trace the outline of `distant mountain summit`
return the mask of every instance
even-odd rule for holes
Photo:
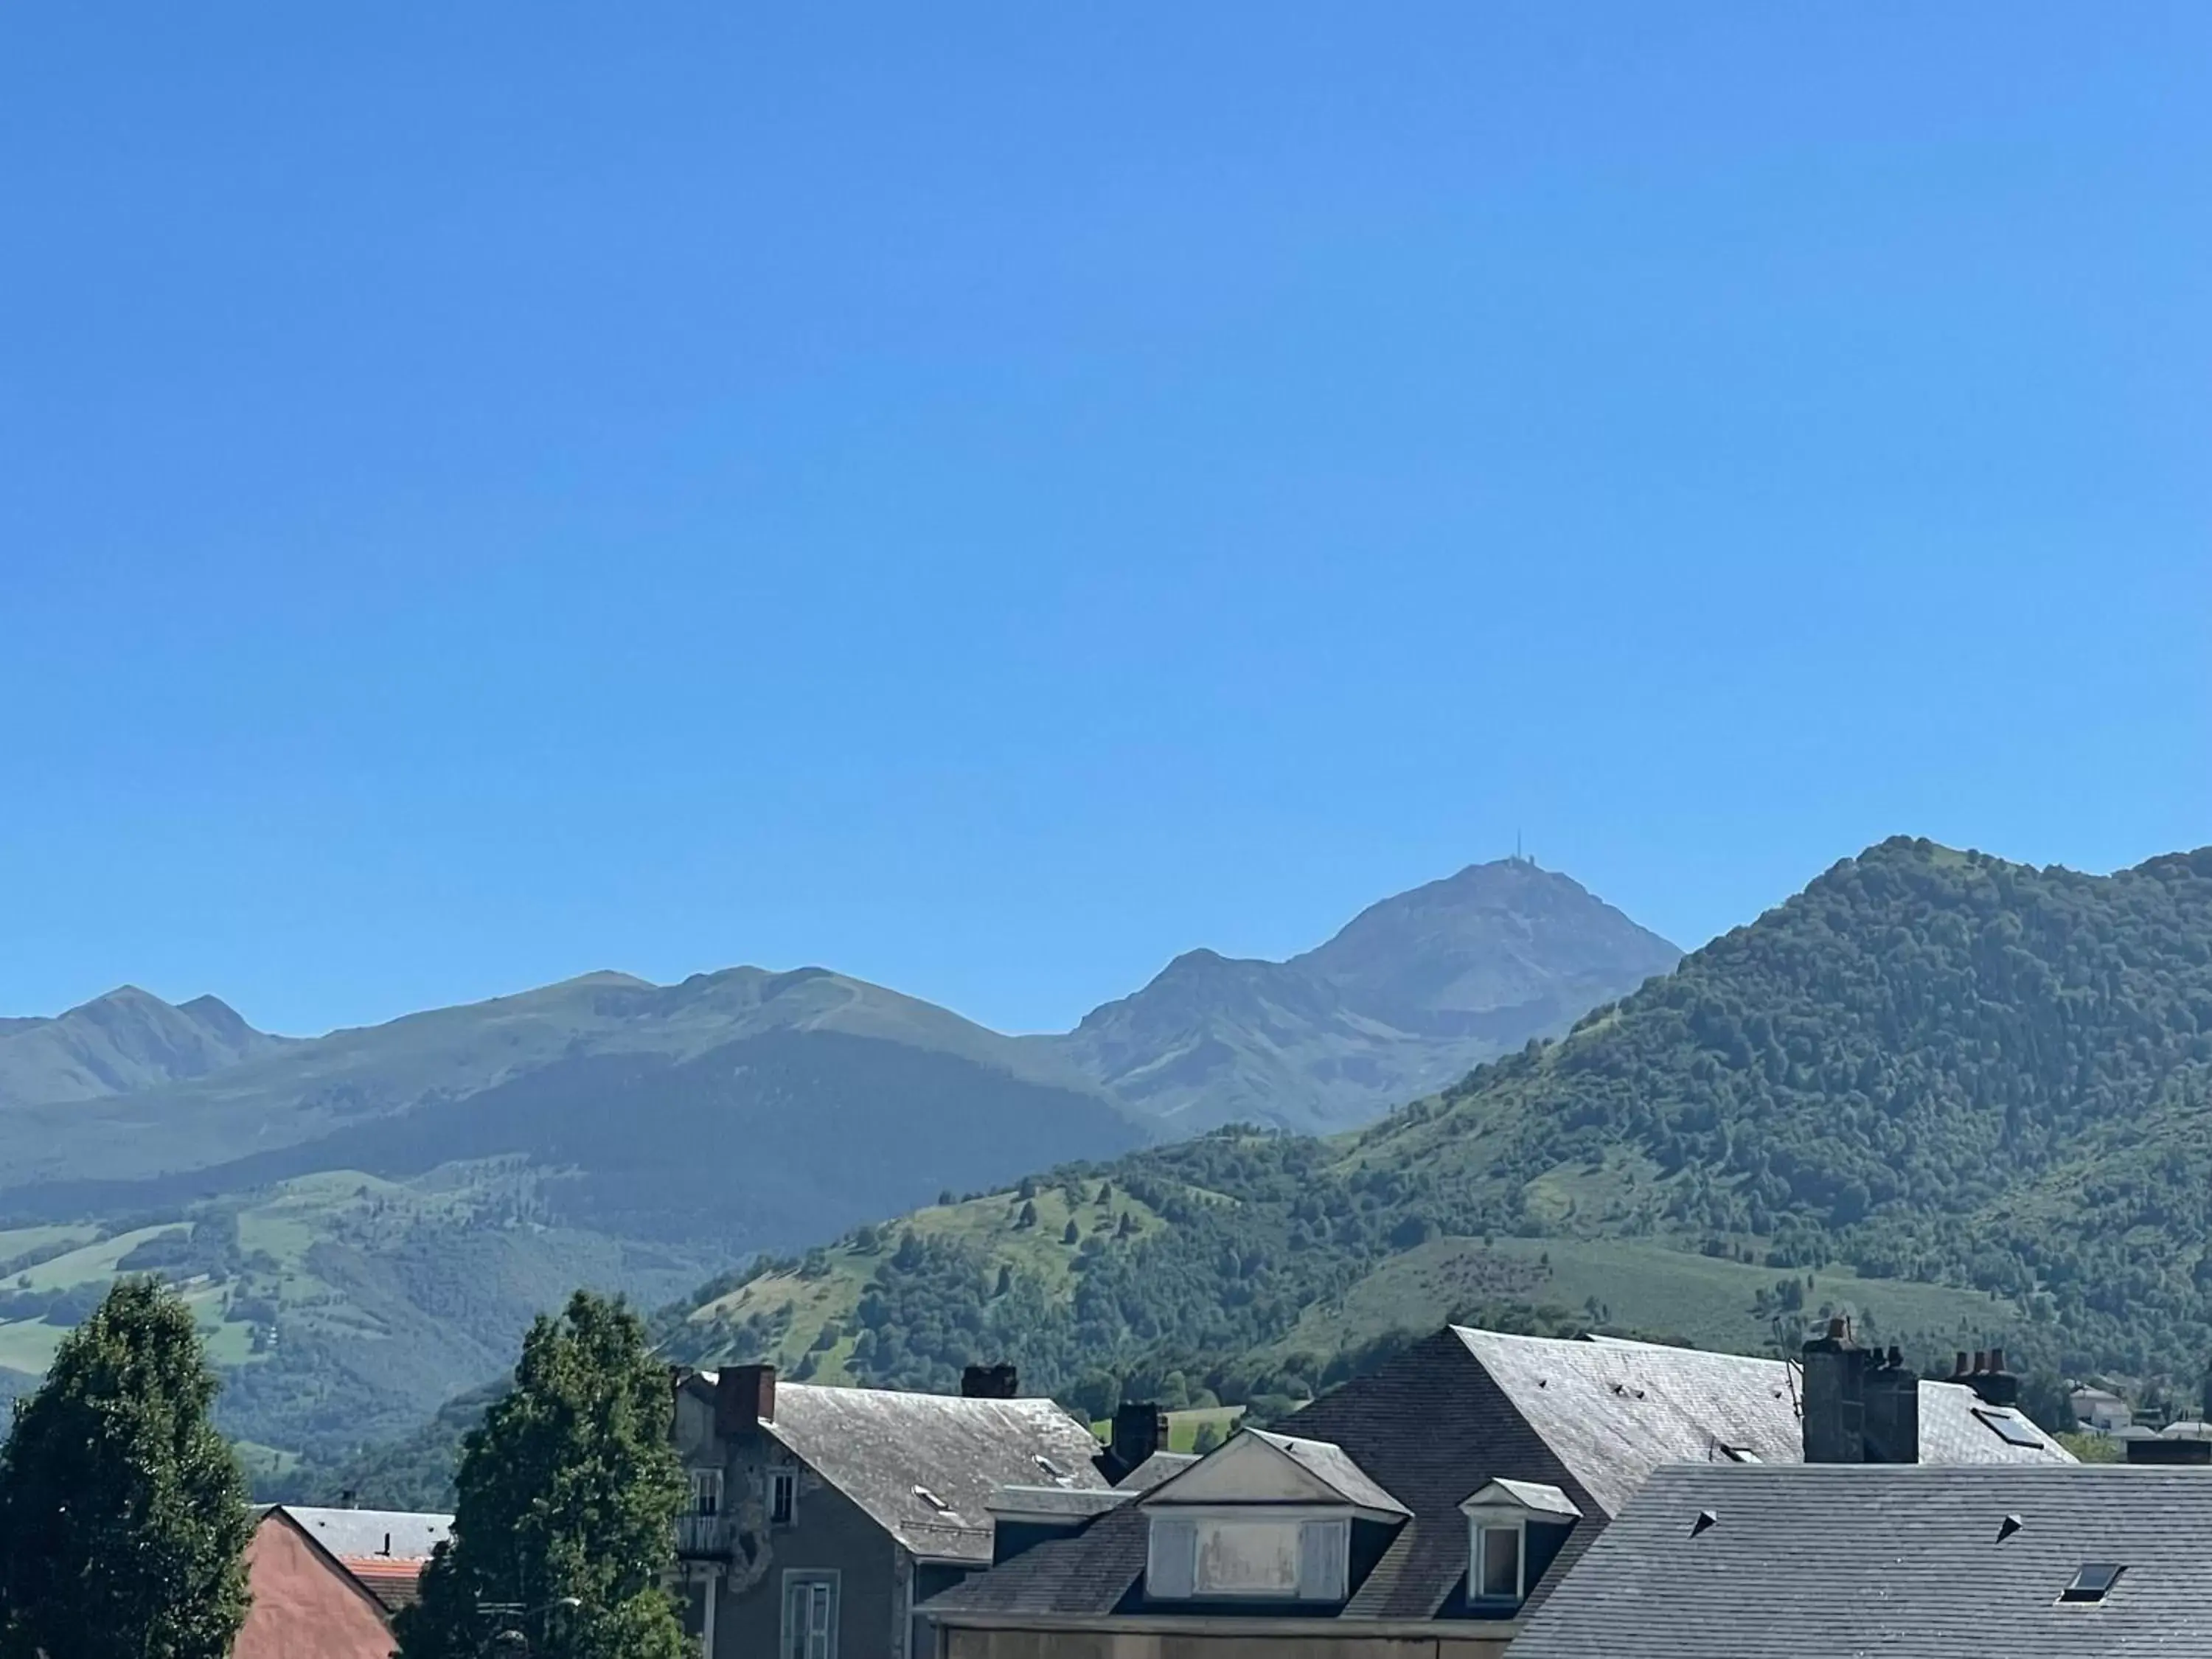
[[[1476,866],[1368,907],[1328,942],[1285,963],[1228,959],[1207,950],[1185,953],[1138,993],[1095,1009],[1071,1035],[1048,1040],[1072,1066],[1182,1134],[1242,1120],[1319,1133],[1358,1126],[1534,1037],[1561,1034],[1586,1012],[1674,969],[1681,951],[1564,875],[1514,858]]]
[[[0,1108],[98,1099],[202,1077],[287,1046],[286,1040],[258,1031],[219,999],[205,995],[175,1006],[134,986],[125,985],[54,1018],[0,1020]]]

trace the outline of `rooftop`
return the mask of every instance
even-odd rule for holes
[[[2212,1529],[2212,1470],[2101,1465],[1987,1465],[1937,1469],[1926,1466],[1668,1467],[1653,1474],[1515,1641],[1513,1659],[1889,1659],[1948,1653],[2002,1655],[2008,1659],[2118,1659],[2212,1651],[2212,1561],[2202,1547]]]
[[[1101,1449],[1091,1430],[1048,1398],[993,1399],[778,1382],[772,1420],[761,1427],[870,1515],[918,1559],[987,1565],[992,1557],[991,1500],[1001,1487],[1047,1486],[1103,1491],[1107,1484],[1092,1461]],[[710,1389],[714,1373],[702,1373]]]

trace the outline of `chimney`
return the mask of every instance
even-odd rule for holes
[[[2125,1461],[2130,1464],[2212,1466],[2212,1440],[2145,1436],[2125,1438]]]
[[[1109,1479],[1118,1481],[1168,1444],[1168,1416],[1156,1403],[1124,1401],[1116,1407],[1110,1430],[1109,1454],[1113,1468]]]
[[[1857,1463],[1865,1461],[1865,1415],[1863,1364],[1868,1356],[1850,1340],[1848,1320],[1837,1316],[1829,1321],[1825,1335],[1806,1341],[1802,1351],[1803,1375],[1802,1423],[1803,1457],[1807,1463]]]
[[[1018,1368],[1012,1363],[1000,1363],[993,1365],[969,1364],[963,1369],[961,1382],[962,1397],[972,1399],[1010,1400],[1018,1397]]]
[[[751,1433],[763,1423],[774,1423],[777,1370],[773,1364],[754,1364],[721,1368],[717,1374],[715,1398],[715,1431],[719,1437],[728,1438]]]
[[[1919,1377],[1905,1362],[1900,1348],[1892,1344],[1885,1355],[1868,1352],[1862,1374],[1863,1408],[1863,1461],[1870,1463],[1909,1464],[1920,1461]]]
[[[1977,1355],[1978,1364],[1974,1372],[1964,1379],[1985,1405],[2000,1407],[2011,1407],[2016,1405],[2021,1391],[2020,1379],[2005,1369],[2005,1356],[2002,1348],[1992,1348],[1984,1355]]]
[[[1955,1355],[1953,1380],[1962,1382],[1971,1373],[1971,1364],[1968,1354],[1964,1351],[1958,1351]]]

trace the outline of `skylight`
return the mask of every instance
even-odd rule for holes
[[[1728,1459],[1736,1463],[1756,1464],[1763,1461],[1756,1452],[1750,1447],[1723,1444],[1722,1449]]]
[[[2008,1444],[2021,1448],[2040,1449],[2045,1445],[2043,1441],[2031,1425],[2015,1413],[2005,1410],[1976,1407],[1972,1414]]]
[[[2088,1563],[2082,1565],[2058,1599],[2065,1602],[2096,1602],[2104,1600],[2125,1570],[2124,1564]]]
[[[913,1495],[939,1512],[949,1512],[951,1506],[944,1500],[928,1488],[917,1485],[912,1488]]]
[[[1064,1481],[1069,1478],[1066,1470],[1048,1456],[1039,1454],[1034,1455],[1033,1461],[1042,1470],[1056,1481]]]

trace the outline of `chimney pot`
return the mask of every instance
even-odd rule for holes
[[[1830,1318],[1827,1327],[1827,1335],[1830,1340],[1840,1342],[1849,1340],[1849,1322],[1844,1316],[1836,1316]]]
[[[2006,1370],[2004,1351],[2000,1347],[1994,1347],[1990,1350],[1988,1369],[1991,1373],[2001,1373]]]
[[[1109,1480],[1117,1482],[1168,1444],[1168,1416],[1156,1403],[1124,1401],[1115,1410],[1110,1429],[1108,1457]]]
[[[1956,1351],[1954,1372],[1954,1377],[1963,1377],[1970,1374],[1970,1356],[1964,1351]]]
[[[1977,1375],[1985,1372],[1989,1368],[1986,1351],[1976,1351],[1973,1356],[1972,1372]]]

